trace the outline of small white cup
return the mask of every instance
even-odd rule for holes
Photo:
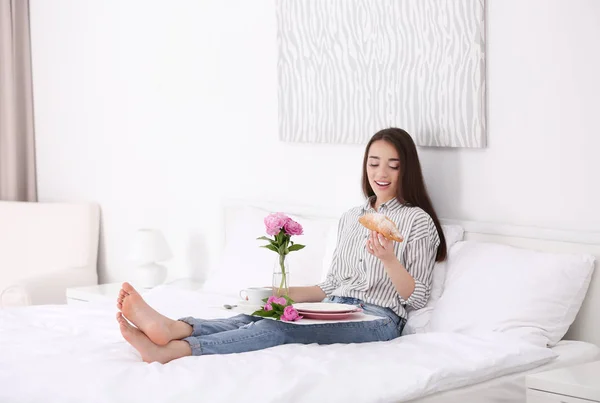
[[[263,299],[267,298],[272,295],[273,292],[271,287],[250,287],[240,291],[239,294],[242,299],[248,303],[254,305],[261,305],[264,303]]]

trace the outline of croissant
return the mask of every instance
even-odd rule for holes
[[[389,240],[393,240],[401,243],[404,239],[400,233],[398,229],[396,224],[390,219],[384,215],[379,213],[369,213],[360,217],[359,221],[362,225],[371,230],[379,233]]]

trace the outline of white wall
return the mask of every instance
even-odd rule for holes
[[[103,215],[101,281],[118,281],[127,278],[125,257],[129,236],[139,226],[163,227],[177,257],[171,266],[171,277],[200,276],[214,255],[209,253],[217,243],[219,199],[233,197],[314,203],[315,199],[342,210],[360,202],[360,169],[363,147],[279,143],[277,138],[276,33],[274,1],[220,0],[181,0],[174,2],[131,0],[31,0],[31,13],[39,193],[41,200],[92,200],[101,203]],[[428,186],[441,217],[584,230],[600,230],[600,188],[594,178],[598,170],[595,161],[600,142],[596,116],[600,100],[600,47],[596,44],[600,34],[600,2],[593,0],[488,0],[488,99],[489,147],[482,150],[420,149]]]

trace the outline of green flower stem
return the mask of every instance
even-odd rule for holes
[[[282,272],[282,278],[278,292],[278,296],[281,296],[281,291],[284,286],[286,278],[285,265],[285,255],[281,254],[279,256],[279,262]]]

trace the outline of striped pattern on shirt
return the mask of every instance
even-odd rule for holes
[[[408,299],[404,300],[397,292],[386,272],[382,262],[367,251],[366,244],[370,231],[359,223],[358,218],[365,214],[375,212],[371,204],[375,197],[371,197],[363,206],[356,207],[344,213],[339,221],[337,243],[327,278],[318,286],[329,296],[338,296],[358,298],[364,302],[390,308],[402,318],[407,318],[407,307],[419,309],[425,306],[430,294],[433,268],[440,240],[434,222],[426,212],[418,207],[413,207],[402,204],[395,198],[381,205],[378,212],[384,214],[397,224],[404,241],[400,243],[394,242],[394,248],[397,258],[415,280],[415,289]]]

